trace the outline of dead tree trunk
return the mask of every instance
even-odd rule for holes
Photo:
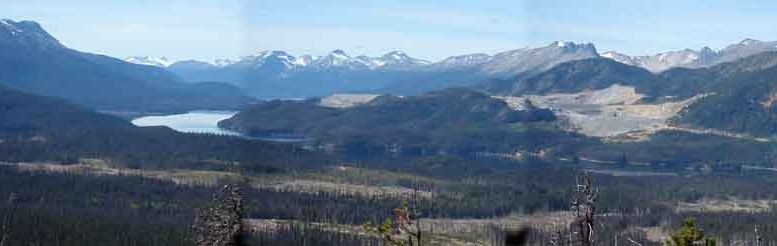
[[[214,195],[212,207],[205,209],[198,209],[196,212],[195,223],[193,227],[195,235],[195,246],[238,246],[243,245],[243,237],[242,239],[243,227],[242,221],[243,215],[243,196],[240,188],[233,186],[227,185],[222,188],[220,192]]]
[[[397,218],[399,232],[402,233],[407,234],[408,238],[408,244],[411,246],[420,246],[422,243],[422,235],[419,214],[417,207],[419,201],[418,194],[418,187],[416,186],[410,195],[409,200],[404,202],[402,207],[395,210],[395,214]]]
[[[595,190],[592,187],[591,178],[589,174],[584,174],[582,184],[578,183],[575,188],[574,194],[571,203],[572,209],[576,217],[575,223],[576,223],[578,239],[583,246],[595,246],[595,227],[595,203],[597,195]]]
[[[388,219],[384,222],[378,225],[374,225],[370,222],[364,225],[365,230],[377,233],[390,245],[399,245],[420,246],[423,244],[421,227],[420,222],[420,214],[417,207],[419,202],[418,191],[418,187],[416,186],[408,199],[404,200],[401,207],[395,209],[394,212],[396,223],[394,220]]]
[[[0,229],[0,246],[5,246],[8,241],[11,231],[11,225],[15,211],[16,205],[16,194],[11,193],[7,201],[8,203],[6,210],[3,215],[2,226]]]

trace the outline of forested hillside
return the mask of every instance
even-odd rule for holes
[[[317,105],[315,101],[272,101],[255,105],[220,123],[220,126],[255,136],[289,135],[307,137],[324,144],[332,144],[349,152],[360,153],[382,153],[389,151],[426,155],[441,152],[464,153],[472,153],[480,151],[511,151],[517,148],[535,149],[550,143],[556,138],[575,139],[575,134],[566,133],[552,127],[532,127],[531,124],[551,125],[557,118],[550,110],[531,107],[517,111],[513,110],[504,102],[481,93],[465,89],[449,89],[412,97],[403,97],[381,96],[366,104],[344,109],[329,108]]]
[[[638,67],[631,66],[603,58],[593,58],[583,60],[567,62],[554,67],[533,77],[519,77],[508,80],[499,80],[483,83],[480,88],[493,94],[502,95],[543,95],[553,93],[572,93],[587,90],[597,90],[607,88],[615,84],[635,87],[640,93],[651,94],[665,84],[664,80],[648,71]]]
[[[711,85],[714,94],[691,106],[688,110],[680,119],[679,123],[694,125],[707,128],[713,128],[750,134],[763,137],[772,137],[777,130],[777,114],[773,106],[777,99],[777,85],[774,80],[777,76],[777,53],[766,53],[748,58],[736,63],[726,64],[718,67],[719,71],[706,76],[718,78],[715,80],[705,80],[717,82]]]
[[[28,135],[45,131],[63,131],[75,129],[83,130],[88,129],[119,128],[129,128],[133,126],[130,123],[122,119],[116,117],[100,114],[67,102],[61,99],[39,96],[21,92],[1,86],[0,87],[0,119],[0,135]]]

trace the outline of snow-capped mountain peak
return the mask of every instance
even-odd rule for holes
[[[737,43],[740,45],[750,45],[762,43],[762,41],[749,38],[747,38]]]
[[[6,19],[0,19],[0,26],[10,31],[12,33],[10,34],[15,34],[23,32],[24,31],[15,26],[15,24],[12,20]]]
[[[351,69],[365,69],[369,67],[362,62],[358,60],[353,58],[343,51],[344,50],[337,49],[322,57],[318,59],[312,61],[309,66],[317,68],[336,68],[340,69],[344,68]]]
[[[601,58],[602,57],[618,62],[623,63],[629,65],[636,65],[637,62],[632,57],[613,51],[608,51],[601,54]]]
[[[27,47],[33,47],[46,49],[49,48],[61,48],[65,47],[61,43],[42,28],[37,22],[31,21],[22,21],[16,22],[9,19],[0,19],[0,41],[8,41],[24,45]]]
[[[603,57],[611,59],[615,58],[615,57],[620,54],[619,53],[612,51],[608,51],[600,55]]]
[[[175,62],[170,60],[165,57],[147,56],[131,56],[133,57],[128,57],[124,59],[127,62],[133,63],[135,64],[152,66],[161,67],[167,67],[175,63]]]
[[[386,59],[401,60],[409,60],[413,58],[411,58],[403,52],[401,51],[392,51],[382,56],[382,58]]]
[[[336,58],[340,60],[348,60],[352,58],[343,51],[343,50],[338,49],[331,52],[330,53],[331,56]]]
[[[266,64],[280,64],[285,67],[289,68],[293,67],[297,59],[284,51],[276,50],[266,50],[262,51],[255,55],[249,56],[243,58],[239,61],[232,64],[238,64],[242,66],[259,67],[263,66]]]
[[[365,55],[361,55],[354,58],[356,61],[361,63],[372,69],[375,69],[383,66],[386,65],[386,62],[380,59],[369,57]]]
[[[258,56],[264,59],[271,57],[275,57],[286,60],[289,60],[293,58],[290,54],[284,51],[276,50],[269,50],[267,51],[263,51],[258,54]]]
[[[400,51],[392,51],[376,59],[378,61],[382,63],[386,66],[394,66],[409,67],[414,66],[427,65],[431,63],[431,62],[424,60],[418,59],[411,57],[404,52]]]
[[[748,38],[741,41],[739,43],[730,45],[723,49],[717,52],[718,57],[719,56],[716,62],[720,63],[724,62],[728,62],[743,58],[749,56],[764,52],[771,51],[777,51],[777,42],[773,41],[769,42],[762,41]]]
[[[299,66],[303,66],[303,67],[308,65],[321,58],[320,57],[320,56],[303,55],[299,57],[294,61],[294,64]]]
[[[216,59],[215,59],[208,63],[216,67],[225,67],[233,64],[237,62],[233,60],[226,58],[218,58]]]
[[[593,46],[592,44],[588,43],[575,43],[575,42],[559,40],[560,41],[555,41],[547,45],[546,48],[567,48],[571,49],[584,48],[588,48],[589,46]]]

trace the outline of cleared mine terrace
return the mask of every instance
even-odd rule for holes
[[[380,95],[374,94],[334,94],[327,97],[322,98],[318,105],[325,107],[338,108],[347,108],[367,103],[371,101]]]
[[[636,92],[633,87],[623,86],[617,84],[605,89],[584,91],[579,93],[540,95],[530,95],[519,97],[495,97],[503,100],[516,110],[523,109],[526,100],[539,107],[551,109],[560,117],[568,122],[571,129],[585,135],[599,137],[612,137],[632,132],[653,132],[668,128],[668,120],[676,115],[693,103],[705,95],[698,95],[688,99],[680,101],[655,104],[645,104],[641,103],[645,95]]]

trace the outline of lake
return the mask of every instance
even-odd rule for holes
[[[193,111],[188,113],[157,116],[148,116],[142,117],[132,120],[132,123],[137,126],[167,126],[178,132],[193,133],[219,134],[224,135],[239,136],[248,139],[255,139],[275,142],[292,143],[298,143],[307,142],[309,139],[303,137],[285,136],[246,136],[240,133],[220,128],[217,125],[219,121],[233,117],[237,112],[229,111]]]
[[[216,125],[220,121],[231,117],[236,114],[236,112],[228,111],[193,111],[188,113],[159,116],[150,116],[142,117],[132,120],[132,123],[137,126],[166,126],[180,132],[193,133],[203,133],[241,136],[241,134],[239,133],[220,128]]]

